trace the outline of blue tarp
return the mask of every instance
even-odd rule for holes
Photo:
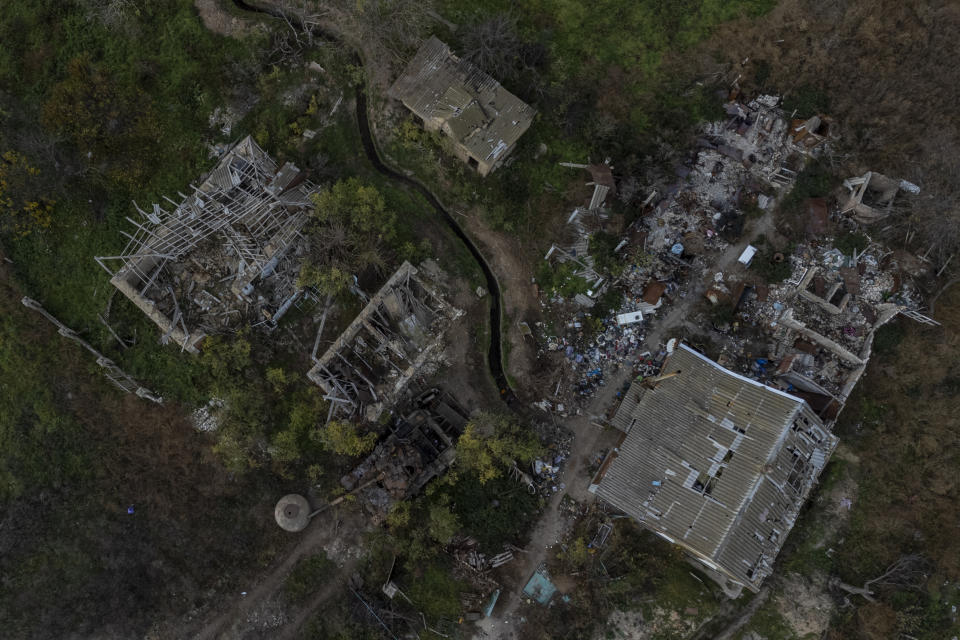
[[[496,589],[493,593],[491,597],[489,602],[485,608],[483,613],[486,618],[490,616],[495,605],[501,592],[500,589]]]
[[[544,606],[548,604],[558,588],[551,582],[546,572],[545,568],[541,566],[531,577],[522,592],[535,600],[540,604]]]

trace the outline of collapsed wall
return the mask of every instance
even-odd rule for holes
[[[418,275],[418,270],[408,262],[404,262],[375,295],[371,297],[366,306],[309,371],[308,377],[322,388],[330,405],[329,419],[335,415],[377,421],[384,410],[391,408],[413,377],[420,374],[442,355],[444,335],[451,322],[464,313],[446,302],[434,286]]]
[[[226,151],[215,168],[188,195],[181,193],[179,201],[164,197],[171,209],[155,204],[149,212],[134,204],[144,221],[127,218],[134,231],[123,234],[129,241],[120,255],[96,257],[97,262],[111,275],[111,283],[162,330],[161,342],[173,341],[188,351],[196,353],[205,335],[233,330],[243,322],[272,325],[300,298],[310,293],[295,286],[302,229],[313,206],[311,198],[317,187],[306,180],[305,173],[289,162],[280,166],[248,136]]]

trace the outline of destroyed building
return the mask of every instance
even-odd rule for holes
[[[580,164],[562,162],[561,166],[577,169],[587,169],[593,179],[585,185],[593,188],[592,194],[581,207],[576,207],[570,215],[565,228],[566,242],[552,244],[543,260],[572,264],[573,274],[587,281],[590,287],[586,294],[576,294],[574,301],[586,308],[594,306],[596,297],[605,289],[606,278],[597,270],[594,259],[590,254],[590,238],[594,233],[604,230],[611,217],[605,208],[607,196],[616,195],[616,188],[611,166],[607,164]]]
[[[604,462],[594,488],[599,497],[636,519],[642,526],[689,552],[731,594],[745,587],[755,592],[773,568],[773,563],[819,475],[838,442],[806,401],[732,372],[681,344],[666,360],[660,374],[649,386],[636,382],[629,389],[612,423],[625,434],[622,444]]]
[[[371,297],[362,311],[317,361],[308,373],[308,377],[322,388],[330,405],[328,420],[334,415],[377,421],[384,409],[390,409],[414,376],[423,375],[432,368],[434,372],[443,352],[445,330],[463,312],[445,301],[434,285],[418,275],[418,270],[405,261],[375,295]]]
[[[469,62],[454,55],[448,46],[435,37],[431,37],[421,47],[388,92],[390,96],[399,100],[412,111],[426,129],[442,131],[452,141],[453,150],[458,158],[476,170],[481,176],[485,176],[501,165],[533,120],[535,110],[501,86],[498,82]]]
[[[456,444],[467,422],[467,412],[447,393],[438,389],[432,389],[419,395],[413,402],[413,409],[402,417],[397,417],[391,422],[389,435],[377,445],[372,453],[348,474],[341,478],[341,485],[348,491],[352,491],[376,478],[380,479],[361,490],[360,495],[365,500],[364,505],[377,523],[384,519],[393,503],[416,494],[432,479],[445,471],[454,461]]]
[[[777,364],[770,383],[806,400],[824,420],[834,420],[865,371],[872,352],[873,339],[878,329],[900,313],[920,322],[931,324],[936,322],[918,313],[917,293],[894,254],[874,245],[848,256],[826,243],[800,246],[789,258],[793,266],[793,276],[782,283],[765,287],[762,297],[754,291],[745,292],[738,306],[742,316],[752,318],[771,337],[768,358]]]
[[[654,189],[641,205],[642,215],[628,230],[625,240],[617,248],[630,263],[621,278],[626,293],[633,306],[657,303],[644,299],[651,285],[677,281],[676,273],[685,271],[700,272],[711,264],[713,256],[718,256],[737,240],[744,226],[746,209],[771,210],[778,197],[789,190],[808,157],[823,153],[836,127],[826,127],[824,118],[793,122],[779,107],[779,97],[764,95],[745,103],[732,101],[725,105],[727,119],[706,124],[697,140],[697,150],[690,158],[676,166],[676,182],[659,191]],[[803,136],[808,126],[815,131]],[[653,309],[643,307],[644,313],[653,313]]]
[[[312,206],[311,195],[317,188],[305,179],[305,173],[289,162],[279,166],[249,136],[234,144],[221,158],[216,167],[176,201],[165,197],[167,205],[154,204],[149,212],[133,203],[143,220],[127,219],[132,227],[131,233],[121,232],[129,240],[121,254],[95,258],[111,275],[111,284],[138,307],[160,328],[162,343],[172,340],[185,350],[196,353],[205,336],[235,329],[243,322],[272,325],[301,297],[311,295],[296,286],[298,244]]]
[[[884,219],[894,211],[896,196],[900,190],[917,195],[920,190],[918,186],[905,180],[895,180],[877,172],[868,171],[863,176],[849,178],[844,181],[844,185],[850,192],[849,198],[842,208],[841,213],[848,214],[855,220],[861,224],[868,225]]]

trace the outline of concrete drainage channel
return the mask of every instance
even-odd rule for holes
[[[356,88],[356,116],[363,147],[370,162],[379,173],[418,192],[440,215],[442,219],[467,248],[483,272],[491,299],[490,312],[491,339],[488,354],[488,367],[502,399],[509,405],[515,405],[516,396],[509,383],[503,367],[502,352],[502,303],[500,287],[495,275],[479,249],[453,217],[430,190],[416,179],[404,175],[387,166],[381,158],[373,138],[368,117],[366,93],[362,86]],[[270,9],[253,6],[241,0],[233,0],[233,5],[241,11],[263,14],[285,20],[307,30],[299,16],[285,14],[278,9]],[[341,45],[346,44],[335,36],[316,27],[308,28],[313,35]],[[363,61],[358,52],[353,53],[357,66],[363,66]]]

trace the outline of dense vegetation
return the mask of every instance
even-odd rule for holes
[[[363,289],[375,285],[399,260],[442,254],[460,275],[472,277],[468,259],[422,218],[426,203],[373,173],[362,154],[349,100],[364,75],[344,48],[306,45],[286,24],[249,28],[241,39],[218,36],[204,28],[190,0],[151,3],[100,0],[40,1],[5,5],[0,20],[0,221],[0,267],[0,625],[6,638],[179,636],[176,621],[187,612],[205,612],[223,591],[261,570],[287,544],[267,516],[278,493],[309,486],[326,493],[377,437],[340,421],[318,430],[327,403],[303,375],[306,354],[295,339],[267,340],[252,330],[211,340],[199,359],[157,344],[155,327],[119,296],[112,304],[111,321],[137,344],[122,351],[97,319],[111,292],[92,256],[119,252],[131,200],[148,203],[178,192],[211,166],[210,147],[249,133],[278,160],[293,159],[325,184],[309,231],[337,252],[313,252],[300,280],[341,300],[341,326],[358,305],[346,292],[356,273]],[[786,106],[803,116],[831,108],[846,119],[849,145],[923,185],[926,211],[912,217],[945,257],[957,238],[952,193],[956,163],[950,56],[928,55],[952,39],[956,17],[941,6],[812,1],[812,12],[790,0],[777,9],[808,17],[780,42],[761,16],[773,8],[773,0],[578,3],[571,0],[437,2],[434,8],[454,25],[434,22],[428,2],[337,2],[359,41],[380,42],[397,65],[425,33],[435,31],[540,111],[509,165],[483,181],[442,151],[443,140],[402,117],[389,122],[391,159],[459,206],[480,210],[490,227],[518,233],[532,246],[551,242],[558,210],[583,197],[583,176],[556,163],[611,158],[621,180],[617,213],[630,214],[639,187],[668,174],[694,123],[718,114],[712,71],[725,56],[753,88],[786,89]],[[835,637],[946,637],[956,632],[957,558],[956,403],[960,388],[950,322],[942,331],[890,325],[878,334],[870,385],[862,385],[845,413],[840,434],[850,452],[827,469],[823,492],[851,481],[851,515],[839,531],[823,529],[831,515],[817,505],[801,519],[781,560],[784,569],[813,580],[829,576],[860,586],[907,553],[921,555],[930,577],[921,585],[881,584],[872,603],[857,598],[837,614]],[[523,542],[543,503],[509,473],[514,461],[524,469],[541,448],[526,426],[502,416],[481,415],[466,430],[456,468],[421,496],[395,506],[383,530],[372,534],[361,574],[375,591],[396,559],[393,578],[409,598],[407,614],[423,612],[431,623],[456,620],[466,588],[444,547],[468,536],[489,554]],[[597,522],[589,518],[578,528],[551,568],[590,575],[566,608],[536,612],[543,634],[582,635],[613,607],[651,613],[650,597],[668,607],[714,610],[714,597],[664,545],[619,520],[608,551],[592,553],[587,544]],[[160,409],[113,392],[89,358],[18,304],[28,293],[168,400]],[[376,638],[380,630],[345,612],[359,606],[346,590],[305,632],[309,638]],[[285,598],[301,604],[336,571],[324,555],[311,555],[287,577]],[[806,197],[825,196],[844,168],[815,163],[803,171],[782,212],[797,216]],[[586,281],[544,264],[535,274],[543,290],[567,297],[586,291]],[[184,415],[213,398],[219,427],[214,435],[198,434]],[[770,637],[788,637],[772,604],[761,609],[750,628]],[[612,273],[614,237],[598,233],[590,242],[598,266]],[[725,39],[697,74],[687,55],[719,31]],[[766,246],[754,268],[770,282],[788,275]],[[837,240],[845,252],[864,248],[865,235],[844,233]],[[871,75],[835,69],[862,59],[878,60]],[[827,36],[858,55],[815,52]],[[289,325],[293,334],[309,319],[293,313]],[[304,71],[307,59],[320,62],[324,75]],[[960,300],[951,292],[939,304],[955,310]],[[765,54],[744,67],[755,48]]]
[[[510,167],[481,180],[442,151],[443,142],[432,134],[418,134],[408,122],[397,123],[389,153],[402,165],[470,207],[475,205],[493,228],[521,234],[525,240],[541,245],[555,233],[557,210],[566,207],[581,180],[575,171],[558,166],[557,162],[601,161],[610,157],[621,175],[660,175],[671,170],[676,153],[670,143],[688,139],[693,123],[718,117],[720,104],[710,83],[697,82],[689,72],[681,73],[674,56],[707,37],[718,23],[740,16],[762,14],[775,4],[770,0],[744,0],[706,3],[604,2],[594,5],[563,1],[513,3],[490,0],[477,3],[438,2],[438,10],[459,28],[445,35],[452,47],[497,77],[507,88],[538,109],[537,120],[521,140]],[[630,203],[637,189],[632,179],[621,197]]]

